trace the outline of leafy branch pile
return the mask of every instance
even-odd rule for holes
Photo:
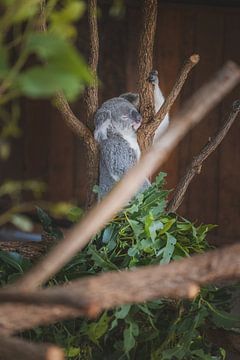
[[[23,335],[32,340],[55,342],[65,348],[69,359],[159,359],[163,360],[184,359],[225,359],[225,350],[214,346],[207,340],[208,329],[217,327],[239,331],[240,327],[240,320],[228,314],[231,304],[231,297],[236,286],[218,289],[215,285],[204,289],[194,301],[181,301],[162,299],[139,305],[125,305],[117,309],[105,312],[95,321],[80,319],[68,321],[45,327],[38,328]],[[201,253],[209,248],[205,238],[207,233],[214,225],[204,225],[196,226],[187,220],[174,214],[168,215],[164,212],[168,191],[162,190],[164,179],[164,174],[160,174],[155,184],[144,193],[137,196],[105,229],[54,278],[49,282],[49,286],[96,273],[153,264],[166,263],[172,260],[177,260],[195,253]],[[8,271],[2,269],[2,277],[7,281],[16,277],[16,269],[21,273],[30,266],[18,258],[6,254],[0,258],[8,265]],[[49,221],[46,217],[42,216],[42,221]],[[77,221],[79,212],[75,211]]]

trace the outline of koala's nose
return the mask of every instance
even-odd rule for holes
[[[142,118],[140,114],[138,114],[135,119],[136,123],[140,123],[142,120]]]

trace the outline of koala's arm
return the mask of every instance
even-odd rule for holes
[[[158,72],[156,70],[152,70],[150,74],[148,80],[153,86],[154,99],[155,113],[157,113],[163,104],[165,100],[165,99],[159,86]],[[153,141],[157,141],[161,135],[165,132],[169,125],[169,114],[166,114],[166,115],[161,123],[157,129],[155,133]]]
[[[100,146],[101,150],[101,160],[102,164],[106,167],[107,171],[111,178],[115,181],[119,181],[124,174],[132,167],[136,164],[137,160],[137,155],[135,151],[130,147],[128,143],[123,137],[117,135],[113,135],[108,139],[103,141]]]

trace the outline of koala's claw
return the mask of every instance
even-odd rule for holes
[[[153,84],[157,84],[158,82],[158,71],[156,70],[152,70],[150,73],[148,79],[147,77],[147,81],[148,81]]]

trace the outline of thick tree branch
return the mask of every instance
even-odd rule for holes
[[[147,123],[153,119],[154,115],[153,97],[152,86],[147,80],[149,74],[153,67],[153,51],[155,35],[157,18],[157,0],[143,0],[143,4],[142,6],[143,12],[142,17],[142,31],[140,35],[139,49],[138,56],[139,61],[138,64],[138,91],[140,98],[140,112],[143,118],[144,123]]]
[[[201,286],[224,280],[235,280],[240,278],[240,245],[236,244],[217,250],[172,262],[170,264],[146,266],[128,270],[103,273],[72,282],[68,285],[28,292],[13,289],[0,291],[0,302],[9,304],[0,306],[0,326],[9,332],[33,327],[42,324],[51,323],[58,320],[81,315],[90,317],[98,315],[101,311],[125,304],[141,303],[159,298],[192,298],[196,296]],[[5,314],[7,306],[10,310],[8,318]],[[21,301],[25,305],[20,305]]]
[[[185,63],[182,68],[174,85],[170,93],[167,97],[164,103],[161,107],[157,114],[155,115],[153,120],[149,122],[142,125],[139,131],[141,137],[145,138],[144,143],[148,148],[151,144],[156,130],[166,115],[170,110],[181,90],[192,68],[199,62],[200,58],[198,54],[193,54]]]
[[[94,80],[92,85],[87,88],[84,96],[84,100],[86,105],[86,118],[87,124],[90,129],[93,129],[93,117],[98,107],[98,90],[97,71],[99,55],[99,42],[97,20],[97,0],[88,0],[88,12],[89,34],[90,40],[89,44],[90,50],[89,48],[90,54],[88,63],[93,75]]]
[[[9,337],[5,335],[0,333],[0,360],[11,360],[15,359],[20,360],[63,360],[65,359],[63,351],[59,348],[53,345],[41,344],[34,344],[15,337]]]
[[[93,83],[87,87],[84,96],[85,109],[86,119],[86,123],[89,129],[93,130],[94,128],[93,119],[94,115],[97,110],[98,106],[98,86],[97,71],[99,56],[99,39],[98,35],[97,14],[97,0],[88,0],[88,13],[89,35],[90,38],[89,47],[90,54],[88,63],[93,75]],[[89,175],[88,182],[88,188],[89,188],[86,200],[86,207],[90,207],[96,199],[96,195],[92,191],[93,186],[98,183],[98,176],[99,158],[98,149],[95,147],[88,156]]]
[[[173,120],[168,130],[161,138],[161,142],[156,144],[146,153],[135,167],[130,170],[105,198],[86,214],[82,221],[70,232],[68,236],[49,252],[47,256],[14,285],[26,289],[32,289],[43,283],[58,271],[64,264],[70,260],[75,253],[83,248],[97,232],[101,230],[107,222],[109,222],[116,213],[122,209],[144,182],[168,157],[173,149],[190,129],[200,121],[206,114],[211,109],[219,102],[221,98],[233,88],[240,81],[240,69],[233,63],[229,62],[222,70],[217,73],[213,80],[201,88],[186,104],[178,115]]]
[[[182,202],[185,194],[190,183],[195,176],[201,172],[202,164],[212,153],[218,146],[222,141],[228,132],[233,123],[240,111],[240,101],[238,100],[233,103],[233,108],[229,116],[219,129],[213,137],[209,139],[208,143],[204,146],[198,155],[194,157],[190,165],[181,179],[173,193],[172,198],[169,202],[166,209],[167,212],[174,212],[178,209]]]

